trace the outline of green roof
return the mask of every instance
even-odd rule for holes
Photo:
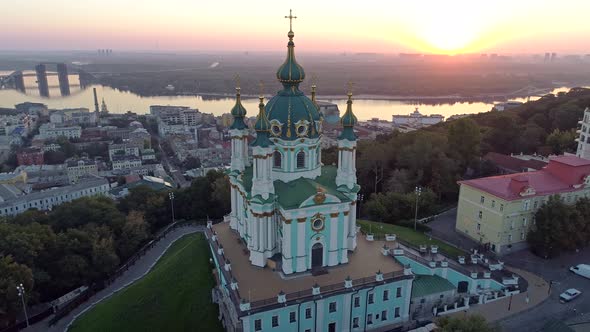
[[[245,108],[242,104],[241,101],[240,92],[240,88],[236,88],[237,91],[236,96],[236,102],[234,106],[231,111],[231,115],[234,117],[234,121],[230,127],[232,129],[236,129],[241,130],[247,128],[246,124],[244,122],[244,117],[246,116],[247,112]]]
[[[354,132],[353,128],[358,122],[357,118],[354,114],[352,110],[352,93],[348,93],[347,109],[340,121],[342,126],[343,126],[343,130],[341,134],[338,138],[341,139],[346,139],[350,141],[354,141],[357,137]]]
[[[278,196],[277,200],[283,209],[292,209],[297,208],[307,199],[311,196],[317,193],[317,188],[320,187],[324,190],[326,194],[332,195],[344,202],[351,201],[348,197],[338,190],[335,181],[337,170],[336,166],[323,166],[322,169],[321,175],[315,179],[301,178],[285,183],[278,180],[274,181],[275,194]]]
[[[453,284],[447,280],[439,276],[435,275],[416,275],[412,287],[412,298],[418,298],[430,295],[444,292],[449,291],[455,289]]]

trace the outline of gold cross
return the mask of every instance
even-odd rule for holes
[[[312,75],[312,79],[311,81],[313,86],[316,86],[317,82],[317,76],[314,72]]]
[[[259,89],[259,93],[261,97],[263,96],[264,92],[264,84],[262,80],[260,80],[258,85]]]
[[[285,16],[286,19],[287,17],[290,21],[290,31],[292,31],[292,20],[297,18],[297,16],[293,16],[292,13],[292,9],[290,9],[290,14],[289,16]]]
[[[237,74],[235,75],[236,89],[238,89],[239,91],[240,87],[240,78],[239,74]]]
[[[347,84],[348,86],[348,91],[349,89],[348,93],[351,94],[353,93],[353,86],[354,84],[350,79]]]

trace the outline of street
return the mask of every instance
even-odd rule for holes
[[[540,331],[543,326],[552,319],[563,321],[567,324],[577,324],[590,321],[590,280],[577,275],[569,271],[569,267],[582,263],[590,265],[590,247],[578,252],[565,253],[556,258],[547,260],[536,256],[527,249],[511,253],[499,258],[508,265],[534,273],[551,283],[551,293],[548,299],[532,309],[501,320],[499,322],[504,331]],[[455,231],[456,208],[444,213],[428,224],[432,229],[433,235],[468,250],[477,246],[476,242],[469,239]],[[570,303],[560,304],[559,295],[568,288],[574,288],[580,290],[582,294]]]

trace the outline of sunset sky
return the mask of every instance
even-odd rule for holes
[[[346,0],[336,1],[300,0],[296,1],[170,0],[1,0],[0,5],[0,50],[63,50],[109,48],[120,50],[182,50],[275,51],[284,47],[289,22],[284,17],[291,7],[298,18],[294,22],[297,48],[309,52],[417,52],[454,54],[475,52],[528,53],[552,52],[567,53],[590,53],[590,27],[587,16],[590,11],[590,0],[550,0],[481,0],[424,0],[404,1]]]

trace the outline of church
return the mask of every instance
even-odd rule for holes
[[[255,125],[256,137],[252,142],[248,142],[248,129],[244,121],[247,112],[240,100],[240,87],[237,88],[236,104],[231,111],[233,122],[230,129],[232,151],[231,168],[229,175],[231,186],[231,202],[230,227],[239,234],[248,250],[250,263],[258,267],[277,266],[285,275],[313,270],[318,271],[323,268],[347,263],[349,252],[356,249],[356,199],[359,188],[357,183],[355,166],[356,136],[353,129],[357,121],[352,109],[352,92],[348,92],[347,109],[341,119],[342,130],[338,140],[338,167],[321,163],[322,117],[316,99],[315,85],[312,86],[311,100],[298,88],[306,76],[303,67],[296,62],[295,53],[294,34],[291,28],[288,34],[287,55],[285,61],[277,70],[276,76],[282,88],[265,104],[261,95]],[[248,155],[248,144],[252,146],[252,156]]]

